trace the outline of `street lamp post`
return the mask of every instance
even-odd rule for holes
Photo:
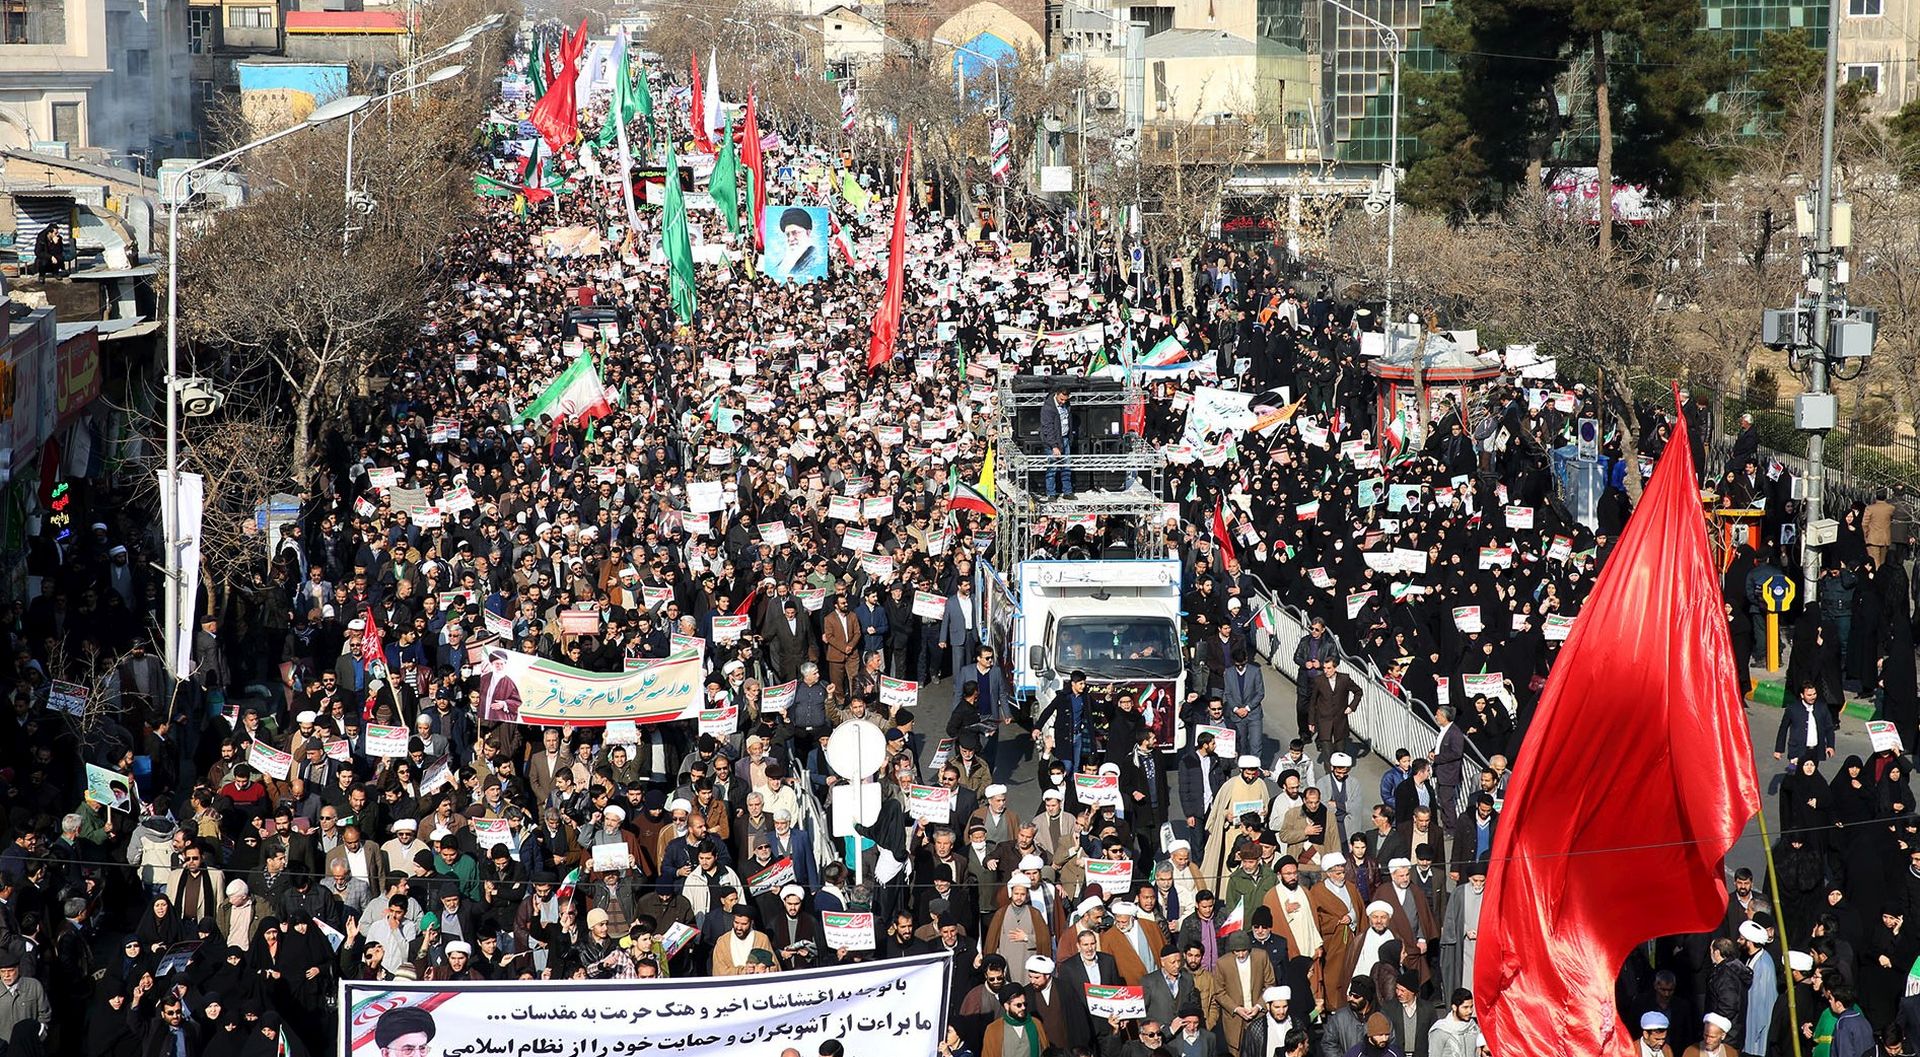
[[[168,267],[166,332],[167,362],[165,389],[166,465],[164,535],[164,628],[163,659],[176,684],[187,676],[178,646],[184,618],[182,591],[183,584],[180,494],[178,398],[179,370],[177,330],[179,233],[178,215],[184,192],[190,191],[189,177],[196,172],[222,165],[242,155],[302,131],[357,112],[371,101],[365,94],[340,97],[313,110],[304,121],[195,164],[172,175],[172,189],[168,196]]]
[[[463,36],[431,54],[394,72],[388,76],[384,93],[376,97],[374,101],[386,101],[385,108],[388,128],[391,132],[392,107],[390,102],[396,95],[405,94],[396,89],[396,81],[403,76],[408,77],[408,91],[419,86],[413,82],[412,76],[419,68],[464,52],[472,47],[473,40],[472,36]],[[428,83],[433,83],[431,74]]]
[[[1392,348],[1392,338],[1396,325],[1393,309],[1393,286],[1395,274],[1395,237],[1396,233],[1400,95],[1401,73],[1401,44],[1399,34],[1393,27],[1339,0],[1326,0],[1329,4],[1375,27],[1379,32],[1390,54],[1392,75],[1389,157],[1385,179],[1388,199],[1388,223],[1384,318],[1389,352]]]

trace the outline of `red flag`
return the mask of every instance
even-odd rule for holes
[[[893,358],[902,316],[906,223],[911,210],[909,181],[911,169],[912,132],[909,128],[902,160],[895,201],[895,210],[890,239],[887,281],[883,301],[873,317],[867,364],[869,372],[876,371]]]
[[[364,607],[363,614],[364,627],[355,653],[363,665],[385,664],[384,646],[379,626],[370,607]],[[376,694],[369,693],[363,703],[363,720],[372,718]],[[373,678],[370,671],[367,678]]]
[[[566,35],[562,49],[562,63],[566,65],[574,65],[584,53],[588,40],[588,20],[584,15],[577,29]]]
[[[759,589],[756,585],[734,608],[731,615],[738,616],[749,615],[759,593]]]
[[[1494,1053],[1522,1055],[1627,1053],[1633,1045],[1615,1010],[1613,986],[1618,968],[1633,947],[1651,937],[1708,931],[1722,923],[1727,903],[1722,861],[1759,805],[1750,737],[1739,692],[1720,587],[1709,556],[1684,416],[1677,416],[1673,437],[1554,666],[1507,793],[1484,902],[1473,986],[1480,1023]],[[1594,758],[1609,758],[1610,767],[1593,769]]]
[[[577,43],[571,35],[562,44],[559,70],[545,93],[535,105],[528,118],[540,134],[555,155],[578,138],[578,117],[576,100],[577,60],[585,43],[583,23],[582,34]]]
[[[1228,563],[1238,559],[1224,516],[1223,503],[1217,503],[1211,517],[1211,532],[1223,554],[1222,568]]]
[[[717,153],[707,135],[705,115],[703,109],[703,91],[701,73],[696,52],[690,55],[691,77],[690,109],[689,117],[695,151],[705,153]]]
[[[752,176],[748,204],[756,249],[764,249],[764,235],[762,221],[766,199],[766,174],[757,119],[757,105],[754,91],[750,88],[741,135],[740,148],[742,164]]]

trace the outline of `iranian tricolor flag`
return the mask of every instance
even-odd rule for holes
[[[830,240],[832,247],[839,251],[850,267],[857,264],[857,258],[851,241],[837,218],[837,213],[829,210],[830,230]]]
[[[568,368],[552,381],[536,399],[514,419],[517,425],[549,415],[556,421],[581,423],[611,414],[611,409],[605,388],[590,355],[582,352]]]
[[[1216,936],[1222,939],[1241,929],[1244,925],[1244,902],[1237,904],[1228,916],[1218,927]]]
[[[581,878],[581,871],[580,867],[574,867],[566,876],[556,891],[556,900],[562,903],[570,901]]]
[[[1152,347],[1140,365],[1150,367],[1166,367],[1179,363],[1188,357],[1188,350],[1184,348],[1176,337],[1169,335]]]
[[[1383,436],[1383,445],[1387,450],[1386,462],[1390,465],[1411,457],[1411,451],[1408,446],[1411,430],[1404,407],[1401,407],[1392,420],[1387,423]]]

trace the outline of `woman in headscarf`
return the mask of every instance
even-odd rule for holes
[[[157,956],[172,944],[191,937],[190,928],[176,912],[170,899],[163,895],[154,898],[136,926],[135,932],[145,953]]]
[[[1830,784],[1830,802],[1833,820],[1836,826],[1838,845],[1844,848],[1852,843],[1854,836],[1853,829],[1873,819],[1877,812],[1877,793],[1871,780],[1865,773],[1864,761],[1858,755],[1849,755]]]
[[[1798,768],[1787,774],[1779,791],[1779,814],[1782,833],[1805,833],[1810,843],[1823,848],[1827,846],[1828,829],[1832,820],[1830,781],[1820,773],[1818,760],[1810,756],[1800,759]]]
[[[1906,756],[1898,756],[1887,766],[1877,786],[1878,817],[1889,819],[1898,819],[1914,813],[1915,798],[1910,783],[1911,762]]]
[[[204,994],[215,993],[222,995],[236,1010],[256,1010],[267,1007],[268,989],[263,984],[263,976],[255,971],[243,948],[237,945],[215,948],[211,946],[202,949],[189,972],[190,992],[195,1001],[203,1001]],[[217,948],[219,956],[212,954]]]
[[[96,988],[95,997],[87,1023],[84,1057],[138,1057],[139,1040],[132,1030],[128,1016],[132,990],[140,975],[122,978],[117,984],[111,980]]]
[[[1920,954],[1920,925],[1910,920],[1908,908],[1902,903],[1890,902],[1870,928],[1859,966],[1859,993],[1862,1009],[1870,1022],[1879,1027],[1889,1023],[1903,995],[1908,972]]]
[[[1827,857],[1816,839],[1820,834],[1787,829],[1777,844],[1774,853],[1779,895],[1786,921],[1800,934],[1807,929],[1820,902],[1828,871]]]
[[[244,1041],[245,1020],[242,1009],[229,1005],[225,997],[217,993],[202,995],[198,1006],[193,1008],[194,1019],[199,1022],[203,1048],[200,1057],[240,1057]]]
[[[335,962],[331,944],[308,914],[296,913],[288,918],[277,939],[273,965],[280,973],[277,1000],[272,1004],[287,1018],[287,1026],[292,1035],[306,1044],[310,1052],[330,1052],[332,1019],[327,1012],[326,999],[333,986]]]

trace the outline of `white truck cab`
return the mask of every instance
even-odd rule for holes
[[[1033,714],[1039,716],[1075,670],[1085,674],[1091,687],[1115,694],[1130,689],[1142,703],[1163,752],[1177,752],[1184,748],[1184,729],[1176,713],[1185,695],[1185,669],[1181,647],[1181,568],[1172,559],[1058,560],[1036,559],[1019,562],[1015,568],[1016,610],[1012,656],[1017,694],[1032,700]]]

